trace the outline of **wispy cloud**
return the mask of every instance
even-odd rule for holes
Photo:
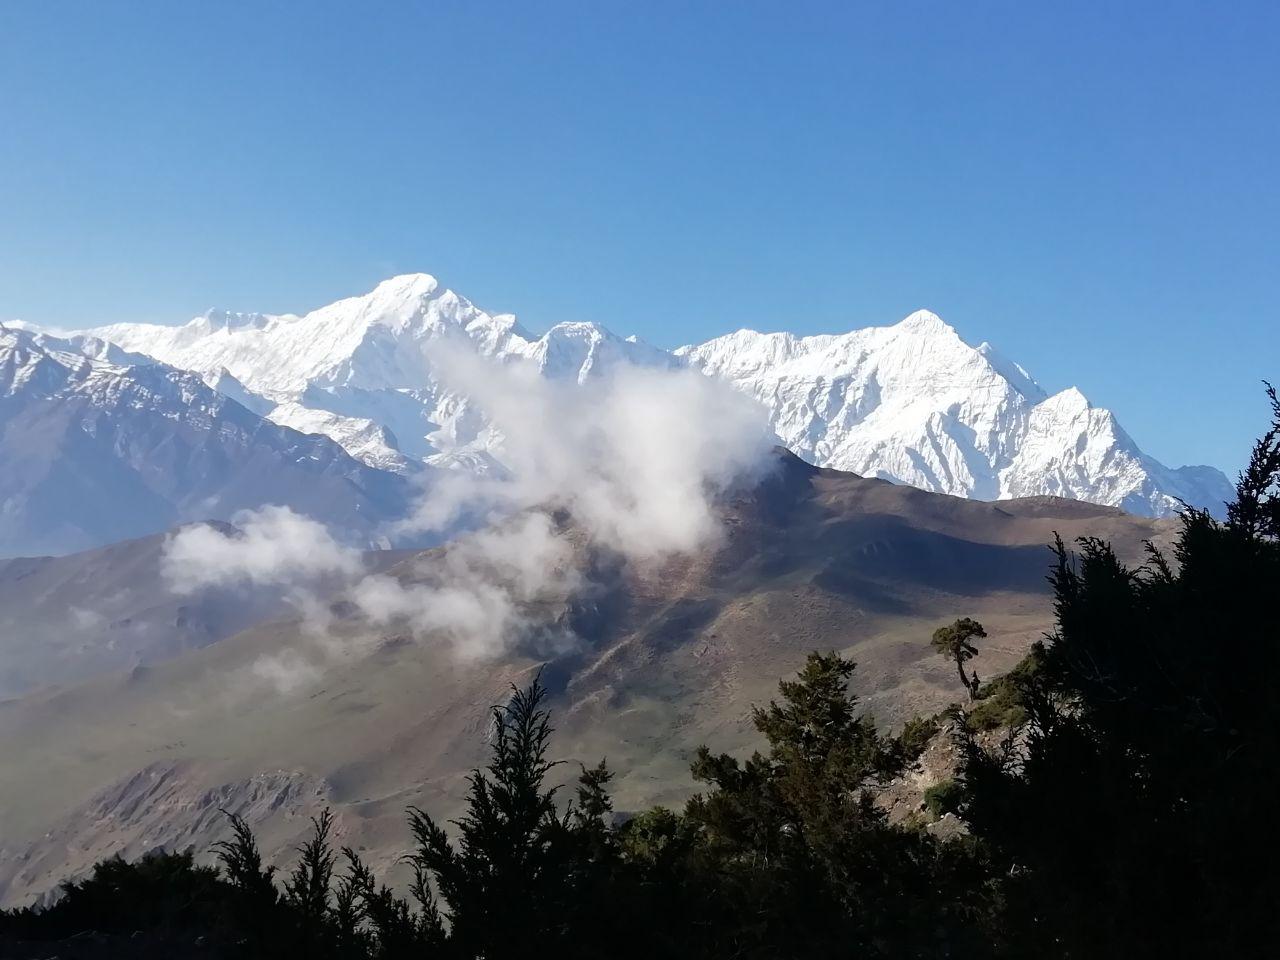
[[[371,629],[397,626],[419,637],[448,643],[457,655],[469,658],[498,656],[536,625],[540,604],[565,601],[587,585],[573,538],[614,552],[629,562],[644,563],[709,547],[719,535],[715,501],[735,485],[756,478],[764,466],[771,439],[762,410],[733,389],[692,371],[623,367],[582,385],[545,379],[530,365],[498,366],[463,348],[433,344],[433,360],[442,384],[468,397],[499,439],[504,475],[484,478],[461,472],[439,472],[410,515],[396,525],[398,532],[449,532],[465,521],[473,529],[420,564],[415,577],[363,576],[359,553],[335,541],[321,525],[284,507],[269,507],[237,517],[238,535],[228,536],[212,527],[192,527],[178,533],[166,548],[165,571],[174,588],[189,590],[211,583],[275,584],[292,591],[313,634],[324,635],[327,606],[318,601],[307,585],[334,575],[347,578],[347,595]],[[274,653],[254,674],[287,693],[315,679],[315,659],[295,652]]]
[[[190,593],[207,586],[245,584],[287,587],[304,585],[324,576],[353,576],[361,571],[361,553],[337,542],[322,524],[295,512],[287,506],[268,505],[256,510],[242,511],[232,519],[238,533],[228,535],[218,528],[203,524],[186,527],[169,540],[165,548],[162,572],[171,588],[180,593]]]

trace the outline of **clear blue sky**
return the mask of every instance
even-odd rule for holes
[[[530,328],[587,318],[670,347],[745,326],[813,333],[893,321],[922,305],[941,313],[973,344],[988,338],[1053,390],[1076,384],[1097,404],[1111,407],[1146,450],[1169,463],[1210,462],[1235,471],[1266,420],[1259,379],[1280,374],[1280,3],[1134,3],[554,3],[167,3],[42,1],[0,4],[0,316],[68,326],[131,319],[180,322],[209,306],[294,312],[362,291],[393,272],[430,271],[487,310],[516,312]]]

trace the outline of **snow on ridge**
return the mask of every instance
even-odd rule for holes
[[[985,342],[974,348],[936,313],[919,309],[895,324],[813,336],[741,330],[668,353],[634,338],[622,338],[595,323],[558,323],[539,337],[523,329],[510,314],[490,315],[427,274],[408,274],[387,279],[368,292],[296,316],[211,311],[181,327],[121,323],[80,334],[197,373],[244,404],[258,398],[269,417],[329,435],[359,459],[384,469],[408,460],[457,464],[501,462],[501,437],[485,423],[465,394],[443,382],[432,364],[442,342],[461,344],[499,363],[530,362],[546,377],[582,383],[622,364],[689,367],[724,380],[762,404],[779,439],[800,456],[818,465],[886,478],[943,493],[983,499],[1045,494],[1078,498],[1158,516],[1176,512],[1179,498],[1219,510],[1231,487],[1218,470],[1167,468],[1144,454],[1105,409],[1093,407],[1075,387],[1050,395],[1022,368]]]

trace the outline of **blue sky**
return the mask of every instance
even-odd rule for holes
[[[1259,379],[1280,379],[1280,5],[1272,3],[555,3],[41,3],[0,4],[0,316],[68,326],[133,319],[178,322],[210,306],[296,312],[367,289],[394,272],[429,271],[488,310],[516,312],[530,328],[586,318],[669,347],[746,326],[811,334],[895,321],[920,306],[936,310],[973,344],[988,339],[1053,390],[1076,384],[1097,404],[1112,407],[1143,448],[1169,463],[1208,462],[1235,471],[1267,419]]]

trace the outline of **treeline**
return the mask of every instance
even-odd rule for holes
[[[1273,426],[1257,444],[1224,523],[1189,508],[1169,559],[1154,549],[1141,569],[1126,568],[1103,541],[1083,540],[1074,553],[1059,541],[1051,574],[1057,627],[1018,669],[985,685],[965,669],[984,633],[976,622],[964,619],[935,633],[934,645],[955,663],[970,700],[947,718],[914,721],[892,738],[879,731],[848,691],[854,664],[834,654],[813,654],[775,701],[753,713],[766,748],[745,759],[700,750],[691,768],[701,790],[679,811],[657,808],[630,818],[614,816],[606,764],[584,769],[567,797],[550,787],[552,727],[537,683],[496,710],[490,763],[472,774],[464,815],[448,829],[422,810],[409,810],[411,884],[405,897],[380,884],[354,850],[336,847],[331,816],[322,814],[288,877],[265,866],[247,824],[232,817],[233,838],[217,847],[219,868],[197,866],[190,852],[102,862],[49,909],[13,911],[0,918],[0,935],[12,944],[97,931],[108,950],[140,930],[135,955],[333,958],[744,958],[1108,958],[1272,955],[1280,941],[1280,890],[1270,837],[1280,756],[1276,701],[1280,670],[1280,404],[1272,390]],[[920,819],[894,826],[874,800],[879,787],[911,766],[940,727],[956,737],[963,759],[956,780],[930,798],[934,810],[955,810],[969,831],[951,839],[937,839]]]
[[[192,853],[153,853],[132,864],[115,859],[98,863],[89,879],[66,884],[63,897],[48,909],[11,912],[0,926],[10,937],[69,937],[85,929],[124,936],[138,929],[166,933],[175,945],[200,937],[202,949],[228,956],[335,958],[653,957],[814,957],[887,952],[905,957],[973,954],[985,942],[981,918],[993,908],[987,895],[972,896],[987,875],[973,843],[938,841],[922,830],[890,828],[871,791],[913,760],[901,739],[882,736],[846,691],[853,664],[834,654],[813,654],[796,680],[782,683],[780,700],[754,713],[770,749],[744,761],[700,750],[692,774],[707,787],[680,812],[658,808],[619,823],[608,794],[611,773],[603,762],[582,772],[566,804],[549,784],[552,726],[538,682],[495,710],[491,761],[471,776],[465,812],[450,832],[421,809],[408,811],[413,845],[406,857],[414,878],[406,899],[380,884],[354,850],[335,847],[331,814],[321,814],[290,875],[280,878],[264,862],[248,824],[231,815],[232,838],[216,846],[220,869],[195,865]]]

